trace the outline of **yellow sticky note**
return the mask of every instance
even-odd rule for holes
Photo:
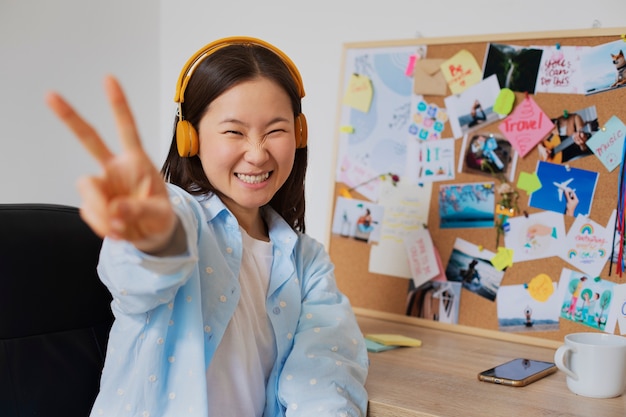
[[[441,70],[447,82],[450,89],[453,94],[460,94],[469,87],[482,81],[482,71],[473,55],[468,51],[464,49],[457,53],[451,58],[445,61],[441,65]]]
[[[384,345],[391,346],[389,345],[396,346],[418,347],[422,345],[421,340],[397,334],[366,334],[365,338]]]
[[[498,270],[502,271],[507,267],[513,265],[513,251],[514,250],[502,247],[499,247],[495,256],[490,260],[493,266]]]
[[[352,74],[346,91],[343,100],[343,104],[351,107],[366,113],[369,111],[373,96],[373,89],[371,79],[364,75],[356,74]]]
[[[551,278],[547,275],[542,273],[533,278],[528,284],[526,289],[529,291],[529,295],[534,299],[538,301],[543,302],[547,301],[554,291],[554,287]]]

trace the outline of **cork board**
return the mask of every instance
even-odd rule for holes
[[[349,52],[369,49],[427,45],[427,58],[448,59],[462,49],[469,51],[479,64],[483,63],[488,46],[492,43],[522,46],[545,45],[576,46],[595,46],[619,40],[626,28],[550,32],[403,40],[345,44],[339,103],[341,110],[346,86],[346,57]],[[369,272],[370,244],[347,238],[331,231],[329,242],[330,256],[335,264],[338,286],[349,298],[355,307],[390,313],[405,314],[410,279]],[[496,252],[496,228],[440,228],[437,192],[441,183],[475,183],[485,177],[456,172],[454,180],[433,183],[427,226],[445,269],[457,237]],[[561,114],[567,109],[574,110],[595,106],[598,120],[601,125],[614,115],[626,122],[626,87],[592,95],[572,94],[534,93],[532,97],[540,108],[550,117]],[[609,172],[595,156],[591,156],[568,162],[567,165],[599,173],[598,180],[589,217],[600,225],[607,225],[611,213],[616,207],[620,168]],[[496,303],[463,288],[461,298],[458,324],[484,329],[499,330]],[[562,268],[576,269],[558,257],[515,263],[506,269],[501,285],[524,284],[542,272],[558,282]],[[560,319],[558,330],[541,332],[520,332],[529,336],[560,341],[565,334],[577,331],[592,331],[589,327],[567,320]],[[536,172],[538,155],[534,149],[523,157],[518,157],[511,183],[516,184],[520,172]],[[620,284],[626,282],[626,276],[619,277],[614,266],[607,262],[600,277]],[[528,206],[528,194],[520,190],[519,209],[529,214],[543,210]],[[344,183],[336,180],[334,184],[333,213],[342,189],[348,188]],[[445,108],[444,96],[424,95],[426,102]],[[456,162],[462,152],[463,140],[458,137],[454,142]],[[566,231],[574,221],[574,217],[564,215]],[[515,92],[516,105],[526,97],[526,93]],[[357,189],[351,192],[353,198],[367,200]],[[448,123],[443,134],[444,138],[453,136]],[[337,133],[341,130],[341,120],[338,114]],[[497,129],[498,120],[491,128]],[[339,150],[340,136],[337,140]]]

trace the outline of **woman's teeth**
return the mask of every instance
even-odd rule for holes
[[[259,183],[265,181],[269,176],[269,172],[259,175],[254,175],[236,174],[238,178],[244,182],[248,183],[253,184]]]

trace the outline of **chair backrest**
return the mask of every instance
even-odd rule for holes
[[[50,204],[0,204],[0,417],[43,416],[84,417],[88,415],[97,394],[109,330],[113,319],[110,306],[111,296],[97,276],[96,267],[102,242],[81,219],[77,208]]]

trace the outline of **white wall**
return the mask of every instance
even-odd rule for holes
[[[126,88],[140,129],[152,155],[159,156],[159,108],[157,103],[160,99],[159,76],[159,6],[150,0],[110,0],[104,1],[82,0],[0,0],[0,185],[0,203],[29,202],[46,202],[79,205],[79,198],[75,188],[75,181],[81,174],[99,172],[98,166],[45,105],[44,96],[48,90],[59,90],[87,117],[115,149],[119,149],[111,112],[105,98],[102,81],[106,73],[116,74]]]
[[[0,155],[0,203],[44,201],[79,204],[73,183],[80,174],[97,170],[95,164],[43,105],[43,95],[50,87],[62,91],[90,118],[112,145],[118,144],[101,88],[101,77],[109,71],[118,75],[127,90],[145,145],[159,167],[169,143],[175,108],[173,101],[174,88],[180,69],[190,55],[207,43],[224,36],[243,35],[262,38],[284,50],[300,68],[307,93],[303,103],[309,126],[309,145],[310,161],[307,185],[307,230],[314,238],[326,243],[330,219],[334,145],[342,46],[346,42],[413,38],[418,34],[428,37],[591,28],[595,24],[604,27],[624,27],[625,0],[610,0],[554,2],[543,0],[463,0],[429,2],[414,0],[389,0],[382,2],[352,0],[300,2],[291,0],[241,1],[176,0],[111,0],[99,2],[82,0],[0,0],[0,119],[3,134]]]

